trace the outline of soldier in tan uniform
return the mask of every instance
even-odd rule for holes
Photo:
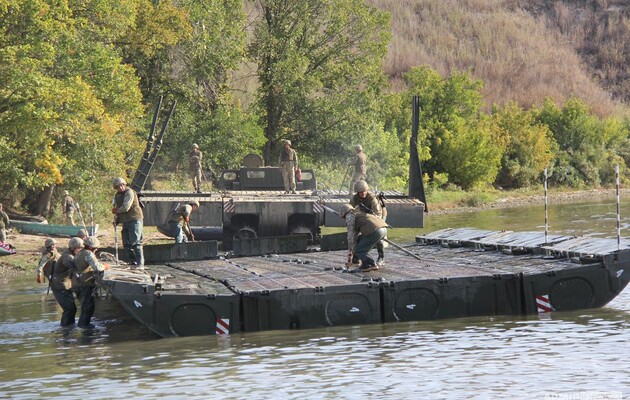
[[[198,209],[200,205],[197,200],[192,200],[185,204],[181,204],[171,212],[168,222],[170,230],[175,237],[177,243],[181,243],[187,240],[194,241],[194,236],[190,227],[190,217],[192,213]]]
[[[352,160],[349,165],[353,166],[354,170],[351,181],[349,189],[349,194],[352,195],[353,193],[354,185],[360,180],[365,180],[366,176],[366,156],[363,150],[361,145],[355,145],[356,156]]]
[[[356,193],[350,200],[349,204],[354,207],[357,207],[362,211],[376,216],[380,218],[384,221],[386,220],[387,210],[375,194],[369,191],[369,186],[364,180],[360,180],[355,183],[354,189]],[[383,265],[384,261],[384,248],[386,247],[385,243],[382,239],[376,245],[378,256],[376,263],[379,267]]]
[[[291,147],[291,143],[288,139],[284,141],[284,146],[280,154],[279,161],[282,173],[285,191],[287,193],[296,193],[296,189],[295,172],[298,167],[298,159],[296,151]]]
[[[45,246],[37,268],[37,283],[42,283],[44,279],[51,280],[51,276],[53,272],[52,263],[59,259],[60,255],[56,248],[56,241],[50,237],[45,240],[44,246]]]
[[[143,212],[141,208],[137,193],[132,189],[127,187],[126,181],[121,176],[114,179],[113,186],[117,191],[114,198],[114,207],[111,212],[115,215],[115,224],[122,223],[122,228],[121,232],[123,241],[123,247],[127,251],[131,261],[132,269],[144,270],[144,258],[142,245],[143,235]]]
[[[377,243],[387,235],[387,224],[380,218],[372,214],[366,213],[348,204],[344,204],[341,208],[339,215],[345,220],[347,229],[348,254],[347,265],[352,264],[352,259],[354,255],[361,261],[361,265],[355,272],[367,272],[379,269],[374,260],[368,255],[369,251],[375,247]],[[357,240],[360,233],[361,239]]]
[[[75,207],[75,203],[74,199],[70,196],[68,190],[63,191],[62,207],[64,214],[64,224],[74,226],[75,224],[73,216],[74,216]]]
[[[189,154],[189,174],[192,180],[194,191],[196,193],[201,193],[202,165],[202,153],[199,148],[198,144],[193,144]]]

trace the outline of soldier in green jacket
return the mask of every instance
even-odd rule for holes
[[[74,299],[74,293],[72,286],[72,277],[74,270],[74,257],[83,249],[84,244],[81,239],[74,237],[68,241],[68,249],[63,252],[52,268],[52,278],[50,281],[50,285],[56,300],[63,310],[61,321],[61,326],[69,326],[75,324],[75,317],[77,309]]]
[[[62,207],[64,214],[64,222],[66,225],[70,225],[74,226],[75,224],[74,219],[75,203],[74,199],[70,196],[68,190],[63,191]]]
[[[123,241],[123,247],[127,251],[131,261],[132,269],[144,270],[144,258],[142,245],[143,235],[143,212],[136,192],[132,189],[127,187],[126,181],[121,176],[114,179],[113,186],[117,191],[114,198],[114,205],[112,212],[115,216],[114,224],[122,223],[122,228],[121,232]]]
[[[98,278],[100,280],[100,275],[108,266],[99,262],[95,255],[95,251],[101,245],[95,236],[90,236],[84,242],[84,247],[75,257],[74,263],[75,267],[73,281],[73,287],[77,292],[77,296],[81,305],[81,311],[78,324],[79,328],[92,328],[93,326],[90,322],[95,310],[94,294]]]

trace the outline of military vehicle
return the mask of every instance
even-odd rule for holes
[[[244,158],[242,168],[222,171],[218,177],[218,191],[207,193],[175,192],[163,192],[144,190],[144,186],[163,140],[165,125],[158,137],[154,139],[155,117],[144,154],[134,178],[131,187],[139,193],[144,206],[144,225],[161,227],[166,221],[170,213],[178,204],[193,200],[199,201],[200,207],[191,218],[191,227],[196,239],[203,240],[211,239],[222,240],[225,248],[229,249],[233,240],[260,237],[292,235],[306,235],[312,244],[319,241],[322,226],[343,226],[343,220],[321,206],[326,205],[335,211],[350,199],[346,191],[318,189],[315,173],[312,169],[302,169],[302,178],[297,184],[298,194],[285,194],[280,167],[264,166],[260,156],[250,154]],[[422,176],[417,150],[417,112],[415,112],[415,121],[410,144],[410,168],[409,172],[410,194],[390,191],[380,193],[387,199],[388,222],[392,227],[407,228],[423,228],[423,213],[426,209],[426,201],[422,184]],[[164,235],[169,233],[164,230],[160,230]]]

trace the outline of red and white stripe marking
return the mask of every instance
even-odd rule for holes
[[[229,334],[229,327],[230,327],[229,323],[229,319],[222,319],[222,318],[217,320],[216,327],[216,331],[215,331],[217,335],[225,335]]]
[[[536,300],[537,310],[540,313],[550,312],[554,310],[553,309],[549,300],[549,295],[538,295],[540,296],[536,296]]]
[[[227,213],[234,213],[235,209],[234,199],[230,199],[228,202],[224,203],[224,212]]]

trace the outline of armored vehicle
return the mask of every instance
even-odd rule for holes
[[[280,167],[264,166],[260,156],[251,154],[246,156],[240,168],[222,171],[219,175],[217,185],[219,190],[211,193],[163,192],[142,190],[161,145],[165,126],[158,137],[154,139],[155,118],[144,154],[131,186],[138,192],[144,205],[144,226],[160,226],[165,223],[170,213],[178,204],[193,200],[199,201],[201,207],[191,218],[191,228],[197,240],[209,239],[222,240],[225,248],[231,248],[231,242],[235,239],[305,234],[310,242],[318,243],[321,226],[342,226],[343,220],[333,213],[325,209],[324,204],[336,211],[350,199],[347,193],[334,190],[319,190],[313,169],[303,169],[301,178],[297,183],[297,194],[285,194]],[[382,193],[387,199],[388,223],[395,227],[423,227],[423,213],[426,209],[416,142],[412,135],[410,146],[410,195],[392,191]],[[417,138],[417,124],[414,132]]]

